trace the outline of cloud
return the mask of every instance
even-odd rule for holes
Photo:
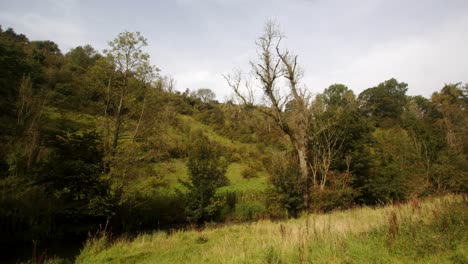
[[[78,23],[68,21],[64,21],[58,18],[49,17],[45,17],[37,14],[29,13],[21,15],[13,15],[4,13],[0,13],[0,17],[7,22],[4,24],[14,26],[15,31],[19,33],[23,33],[31,40],[51,40],[59,44],[62,52],[66,52],[71,48],[85,43],[85,32]]]
[[[302,56],[299,51],[300,62],[306,70],[303,82],[313,93],[319,93],[331,84],[340,83],[347,85],[357,94],[386,80],[393,78],[409,84],[408,95],[422,95],[428,98],[435,91],[440,90],[445,83],[456,82],[466,82],[468,77],[468,59],[468,49],[464,48],[468,40],[468,16],[462,16],[448,21],[423,33],[402,37],[396,36],[390,40],[386,39],[372,44],[369,48],[362,50],[350,49],[345,52],[340,50],[340,46],[330,47],[330,53],[333,57],[329,62],[315,61],[312,57]],[[221,74],[230,72],[231,67],[243,67],[244,74],[249,72],[248,60],[256,55],[251,48],[250,52],[236,53],[230,56],[225,54],[226,59],[222,62],[218,62],[210,58],[197,64],[193,64],[190,69],[204,68],[206,70],[194,71],[179,69],[183,73],[174,75],[178,83],[179,90],[185,90],[185,88],[195,89],[204,87],[209,88],[216,92],[218,99],[223,99],[232,93]],[[190,65],[191,61],[186,60],[184,66]]]
[[[200,70],[196,71],[188,71],[179,73],[174,75],[174,77],[177,81],[177,89],[181,91],[185,90],[187,87],[191,90],[202,88],[207,88],[211,89],[215,91],[219,86],[222,76],[218,75],[217,73],[206,70]]]
[[[357,93],[390,78],[394,77],[409,84],[408,95],[422,95],[429,97],[435,90],[440,90],[444,83],[466,81],[468,77],[468,59],[468,50],[465,45],[468,41],[468,15],[451,21],[424,35],[414,36],[413,38],[381,43],[371,49],[363,56],[355,56],[350,64],[344,65],[337,65],[322,74],[315,76],[309,80],[317,82],[323,88],[333,83],[337,82],[346,84]]]
[[[30,39],[48,39],[56,42],[65,53],[69,48],[88,43],[99,49],[105,48],[107,42],[124,29],[141,31],[149,41],[148,51],[154,63],[162,69],[162,73],[172,75],[176,80],[178,90],[208,88],[216,92],[219,100],[232,93],[220,74],[229,72],[234,68],[240,68],[246,73],[250,71],[249,60],[256,58],[254,41],[262,32],[263,23],[269,18],[277,19],[288,38],[284,40],[285,46],[299,56],[299,61],[305,72],[304,83],[314,92],[322,92],[324,88],[334,83],[344,83],[357,93],[392,77],[410,84],[408,94],[421,94],[428,96],[447,82],[467,81],[468,51],[464,44],[468,43],[468,5],[466,0],[439,1],[426,0],[423,7],[419,2],[399,0],[392,1],[374,0],[343,1],[339,0],[295,0],[287,3],[277,0],[236,1],[222,0],[201,0],[149,1],[139,4],[117,0],[110,6],[102,1],[48,0],[44,2],[24,0],[0,3],[0,22],[5,27],[12,26],[17,32],[26,34]]]

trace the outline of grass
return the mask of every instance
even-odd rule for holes
[[[223,193],[227,191],[231,191],[247,193],[263,191],[267,186],[267,179],[268,175],[264,171],[258,172],[258,177],[247,179],[243,178],[241,174],[246,165],[242,163],[232,163],[227,167],[226,176],[229,180],[229,185],[223,187],[218,190],[218,193]],[[185,160],[180,159],[171,160],[154,164],[153,168],[156,173],[163,176],[164,182],[168,187],[168,191],[173,191],[176,189],[183,191],[186,189],[179,181],[189,181],[188,171]]]
[[[153,168],[158,174],[163,176],[165,182],[169,188],[165,188],[173,192],[177,189],[183,191],[187,188],[181,184],[180,181],[188,181],[189,179],[188,173],[188,169],[184,160],[178,159],[174,159],[167,161],[154,164]]]
[[[241,175],[242,170],[247,166],[246,163],[250,162],[248,154],[253,153],[257,154],[258,150],[250,144],[246,144],[231,140],[216,133],[213,128],[198,121],[191,116],[179,115],[178,117],[184,125],[190,127],[191,131],[200,130],[212,140],[221,146],[229,148],[241,154],[241,159],[239,162],[230,164],[227,171],[227,175],[230,185],[220,189],[220,192],[231,191],[242,192],[257,191],[261,191],[265,189],[268,176],[266,172],[262,171],[258,172],[258,177],[250,179],[244,179]],[[82,129],[103,128],[98,126],[102,118],[68,110],[60,112],[58,108],[50,107],[46,109],[45,115],[50,121],[50,129],[54,130],[58,130],[60,126],[66,124],[67,127],[71,127],[77,130]],[[168,192],[172,192],[176,189],[184,191],[185,187],[180,182],[180,180],[188,181],[188,172],[184,159],[173,159],[152,165],[157,174],[162,176],[166,184],[170,188],[166,188]],[[147,186],[151,186],[156,184],[154,178],[140,180],[132,184],[138,189],[143,189]],[[164,135],[170,137],[166,140],[177,140],[178,135],[177,131],[170,131],[172,127],[167,127],[168,131],[165,131]],[[122,144],[126,144],[126,138],[123,134]]]
[[[44,116],[47,120],[46,124],[48,129],[53,130],[60,130],[64,127],[66,127],[70,130],[89,130],[99,128],[99,122],[102,121],[100,117],[72,111],[71,110],[61,111],[57,108],[53,107],[47,107],[44,112]]]
[[[242,177],[242,172],[246,167],[246,165],[241,163],[232,163],[227,167],[226,175],[229,180],[230,184],[219,189],[218,192],[221,193],[227,191],[245,192],[258,191],[263,191],[267,186],[267,179],[268,175],[262,171],[257,173],[257,177],[246,179]]]
[[[443,197],[429,198],[423,201],[414,200],[406,204],[375,208],[365,207],[326,214],[317,214],[286,221],[275,222],[264,220],[249,224],[239,224],[220,227],[208,227],[202,230],[177,231],[171,234],[160,232],[140,235],[134,239],[119,239],[111,243],[105,238],[88,240],[77,259],[77,263],[467,263],[468,253],[466,198],[460,195],[448,195]],[[307,229],[306,225],[307,219],[309,224]]]
[[[192,131],[201,130],[210,140],[215,142],[220,145],[226,147],[241,148],[239,147],[252,148],[249,144],[245,144],[240,142],[234,141],[222,136],[215,132],[213,128],[198,121],[192,117],[190,116],[184,115],[180,115],[179,117],[181,121],[185,126],[189,126]]]

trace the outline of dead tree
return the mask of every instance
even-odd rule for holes
[[[305,88],[299,88],[299,82],[303,75],[302,71],[298,65],[296,55],[292,55],[289,51],[280,49],[280,45],[283,35],[279,30],[277,25],[272,22],[268,22],[265,27],[263,35],[256,41],[257,48],[258,60],[250,62],[251,67],[265,98],[266,105],[254,107],[259,111],[273,119],[277,126],[288,136],[297,156],[302,178],[306,184],[304,186],[304,199],[306,210],[308,209],[308,186],[309,176],[307,152],[307,136],[310,120],[310,105],[311,97]],[[224,76],[228,84],[245,105],[253,105],[253,94],[250,89],[248,94],[242,93],[241,88],[242,82],[240,73],[235,73],[237,74]]]

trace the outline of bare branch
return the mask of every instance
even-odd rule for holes
[[[249,105],[253,105],[253,95],[247,86],[247,90],[248,94],[244,95],[240,89],[241,89],[242,77],[242,73],[240,70],[236,70],[231,76],[231,74],[223,75],[223,78],[227,81],[228,85],[232,88],[236,95],[236,96],[242,100],[243,104]]]

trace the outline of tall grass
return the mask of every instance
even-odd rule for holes
[[[264,220],[249,224],[239,224],[220,227],[208,227],[202,230],[176,231],[170,234],[162,232],[141,235],[131,240],[122,238],[104,247],[101,240],[89,240],[85,247],[77,259],[77,263],[405,263],[409,262],[432,263],[457,262],[466,263],[468,255],[466,198],[460,195],[449,195],[442,197],[432,198],[422,201],[414,200],[406,204],[400,204],[377,208],[364,207],[327,214],[315,214],[291,220],[278,222]]]

